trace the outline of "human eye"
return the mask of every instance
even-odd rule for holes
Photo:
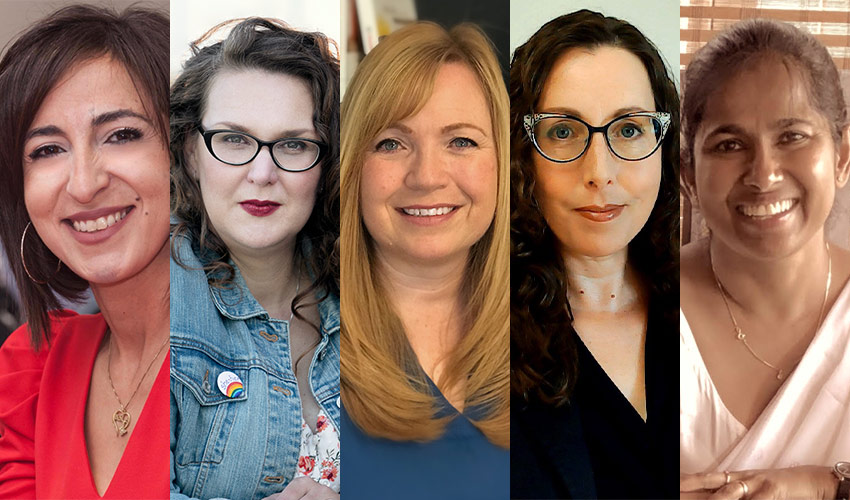
[[[401,149],[401,144],[398,140],[392,139],[386,139],[379,141],[375,147],[375,151],[380,152],[393,152]]]
[[[791,145],[799,143],[808,139],[809,135],[801,132],[795,131],[784,131],[780,136],[778,141],[780,145]]]
[[[574,128],[574,123],[563,121],[558,123],[553,124],[547,129],[546,134],[547,137],[554,140],[567,140],[576,135]]]
[[[450,143],[452,147],[461,149],[472,148],[479,146],[475,141],[469,138],[463,137],[458,137],[453,139]]]
[[[243,134],[232,132],[234,133],[223,133],[219,135],[218,140],[223,143],[228,145],[235,146],[242,146],[247,145],[251,142],[248,137]]]
[[[37,148],[27,155],[30,161],[35,161],[40,159],[44,159],[53,157],[65,152],[63,148],[58,145],[54,144],[47,144],[49,145],[44,145]]]
[[[287,140],[280,142],[278,147],[286,154],[300,154],[304,152],[308,149],[308,145],[305,141],[297,140]]]
[[[107,143],[116,144],[122,144],[142,138],[143,134],[138,128],[126,127],[112,133],[106,140]]]
[[[711,151],[717,153],[723,154],[724,153],[731,153],[740,151],[744,149],[744,146],[742,142],[736,139],[727,139],[719,142],[711,147]]]
[[[638,123],[630,121],[622,121],[624,122],[617,123],[612,133],[617,137],[625,139],[636,139],[644,134],[644,128]]]

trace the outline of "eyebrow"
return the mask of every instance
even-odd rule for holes
[[[747,135],[747,131],[742,127],[732,124],[722,124],[709,132],[704,139],[707,141],[717,135]],[[808,120],[801,118],[783,118],[773,122],[770,127],[776,129],[784,129],[798,124],[815,125]]]
[[[222,128],[223,127],[234,131],[241,132],[252,135],[254,135],[254,132],[239,124],[232,122],[216,122],[215,126],[211,127],[213,130]],[[316,132],[312,129],[292,129],[282,131],[277,135],[281,138],[290,137],[298,137],[302,135],[305,135]]]
[[[639,112],[652,112],[640,106],[626,106],[618,109],[609,114],[604,120],[608,121],[627,114]],[[552,108],[547,108],[538,113],[547,113],[564,114],[580,118],[586,120],[582,113],[575,109],[566,107],[556,107]]]
[[[93,128],[124,118],[128,117],[141,119],[152,126],[151,120],[145,116],[129,109],[120,109],[113,111],[103,113],[94,117],[90,123]],[[31,130],[26,134],[24,143],[35,137],[44,136],[60,135],[64,133],[60,127],[53,125],[46,125],[48,126],[38,127]]]
[[[488,134],[480,127],[471,123],[461,122],[445,125],[440,130],[440,134],[446,134],[455,130],[465,128],[470,128],[479,131],[482,135],[487,136]],[[390,125],[385,130],[396,129],[406,134],[413,134],[414,132],[411,128],[401,123],[397,122]]]
[[[476,125],[469,123],[460,122],[444,126],[441,130],[442,133],[445,134],[453,131],[459,129],[466,128],[470,128],[479,131],[482,135],[487,136],[488,134],[480,127]]]

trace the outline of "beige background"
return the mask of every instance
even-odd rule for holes
[[[162,10],[167,13],[169,6],[168,0],[147,0],[141,1],[125,0],[12,0],[2,0],[2,16],[0,16],[0,45],[4,54],[10,40],[35,22],[61,7],[76,4],[100,5],[114,8],[120,11],[130,5],[134,4],[144,7]]]

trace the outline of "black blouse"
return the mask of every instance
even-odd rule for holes
[[[678,372],[677,315],[668,312],[666,319],[651,309],[647,332],[645,367],[647,418],[645,422],[596,361],[580,339],[576,338],[579,367],[579,375],[570,403],[559,408],[548,407],[537,402],[512,401],[511,483],[512,498],[607,498],[615,499],[678,498]]]

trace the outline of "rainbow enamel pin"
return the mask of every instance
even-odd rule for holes
[[[234,373],[229,371],[225,371],[220,374],[217,379],[217,383],[218,387],[223,394],[229,398],[236,398],[241,396],[245,393],[243,384],[240,378]]]

